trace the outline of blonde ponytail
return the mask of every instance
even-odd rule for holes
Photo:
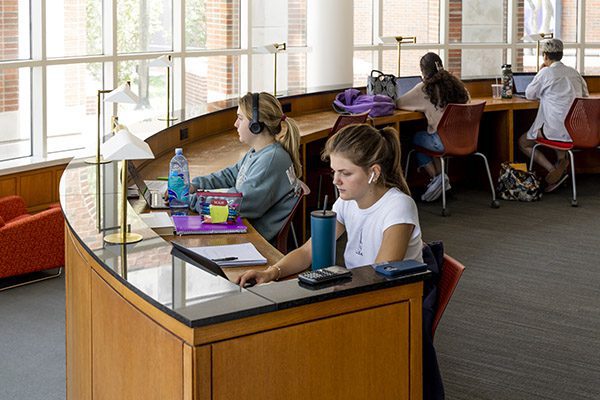
[[[259,95],[259,120],[264,124],[265,128],[282,146],[287,152],[291,158],[297,179],[302,176],[302,166],[300,160],[299,150],[300,144],[300,133],[299,128],[296,122],[284,114],[280,102],[272,95],[262,91]],[[247,119],[252,119],[252,93],[248,93],[240,99],[239,104],[241,110]],[[285,125],[285,129],[281,128]]]

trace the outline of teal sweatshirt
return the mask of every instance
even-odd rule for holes
[[[256,152],[252,149],[236,164],[212,174],[193,178],[192,183],[197,189],[206,189],[231,188],[231,191],[241,192],[243,196],[240,211],[241,216],[248,219],[257,231],[266,239],[272,242],[281,228],[298,199],[296,194],[299,189],[299,184],[295,175],[292,161],[290,156],[280,143],[276,142]]]

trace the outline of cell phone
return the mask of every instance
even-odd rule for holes
[[[386,262],[373,265],[378,273],[382,274],[389,277],[395,277],[412,273],[425,271],[427,269],[427,265],[421,262],[414,260],[404,260],[402,261]]]
[[[338,266],[331,266],[329,267],[323,268],[312,271],[307,271],[300,274],[298,276],[299,281],[311,285],[315,285],[343,278],[349,277],[353,274],[351,271],[345,268]]]

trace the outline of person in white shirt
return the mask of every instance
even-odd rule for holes
[[[332,208],[337,213],[336,238],[347,232],[348,239],[344,255],[346,268],[351,268],[381,262],[414,259],[422,262],[422,241],[417,208],[411,196],[402,171],[400,160],[401,150],[398,133],[394,129],[389,127],[379,130],[367,124],[349,126],[341,130],[328,139],[322,154],[324,159],[329,159],[333,174],[333,182],[340,194]],[[248,283],[264,283],[304,271],[310,266],[312,258],[312,246],[310,238],[304,245],[288,254],[275,264],[261,271],[247,271],[236,280],[242,287]]]
[[[538,137],[556,141],[570,142],[571,140],[564,124],[566,115],[576,97],[585,97],[589,95],[586,83],[577,70],[565,65],[560,61],[563,56],[563,43],[558,39],[551,39],[543,42],[542,52],[544,60],[540,70],[526,89],[526,98],[531,100],[539,99],[539,108],[535,121],[528,131],[519,138],[519,146],[522,152],[530,157],[534,146]],[[557,188],[567,177],[568,160],[565,151],[556,150],[557,160],[556,164],[551,163],[542,152],[536,151],[534,161],[548,172],[545,178],[546,186],[545,192],[549,192]]]
[[[420,131],[413,135],[412,143],[416,146],[436,152],[444,152],[444,146],[437,132],[437,127],[448,103],[464,104],[469,102],[470,98],[469,94],[463,83],[449,72],[443,68],[442,60],[436,53],[428,52],[420,59],[420,66],[423,82],[418,84],[408,92],[396,100],[396,108],[424,113],[428,124],[427,131]],[[417,151],[416,156],[418,170],[424,169],[429,175],[431,179],[426,190],[421,196],[421,200],[429,202],[437,200],[441,196],[442,176],[445,181],[446,191],[451,188],[447,175],[441,171],[441,164],[438,158],[433,158]]]

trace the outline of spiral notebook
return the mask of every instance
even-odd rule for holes
[[[175,228],[175,232],[177,235],[200,234],[210,234],[233,233],[247,233],[247,228],[239,216],[234,224],[219,224],[203,223],[201,215],[187,215],[183,216],[175,215],[172,217]]]

